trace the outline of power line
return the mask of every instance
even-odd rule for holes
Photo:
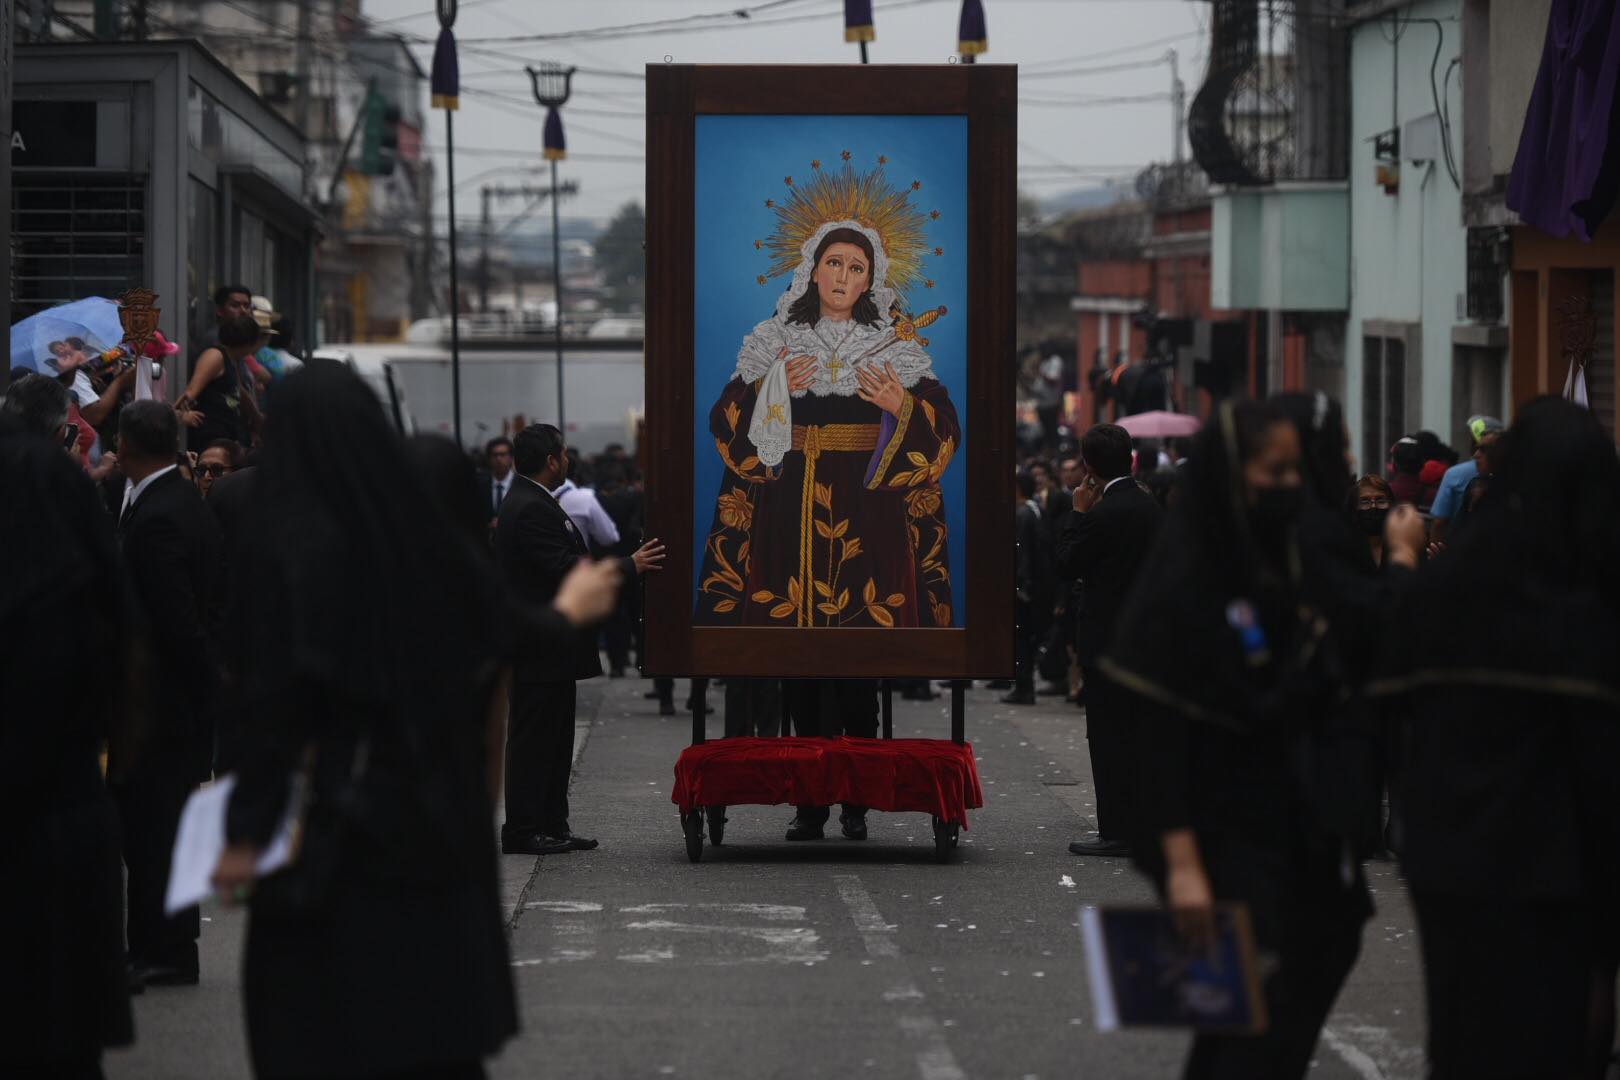
[[[514,41],[557,41],[578,38],[595,38],[633,36],[671,32],[684,28],[693,29],[713,29],[719,27],[707,26],[693,27],[695,23],[718,23],[722,26],[748,24],[756,14],[770,10],[812,2],[818,0],[767,0],[767,2],[729,10],[633,23],[497,38],[466,38],[466,42],[472,44]],[[797,18],[813,17],[820,18],[837,12],[827,9],[812,16],[793,16]]]
[[[1019,100],[1020,104],[1038,107],[1066,107],[1070,108],[1135,104],[1169,101],[1173,96],[1168,92],[1160,92],[1137,95],[1103,96],[1067,98],[1037,98],[1020,96]]]
[[[1173,44],[1177,42],[1204,36],[1205,31],[1187,31],[1176,34],[1112,48],[1092,53],[1049,59],[1020,67],[1036,68],[1054,64],[1077,63],[1114,57],[1144,49]]]
[[[1047,70],[1020,75],[1020,81],[1069,77],[1147,69],[1168,64],[1170,55],[1167,53],[1148,60],[1123,62],[1116,64],[1092,67]]]

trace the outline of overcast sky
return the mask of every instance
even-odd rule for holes
[[[646,63],[846,63],[859,61],[857,46],[845,44],[840,0],[463,0],[454,30],[461,44],[462,97],[456,118],[458,217],[474,214],[477,184],[497,180],[515,183],[539,165],[543,110],[534,104],[524,64],[554,61],[580,66],[564,116],[570,158],[561,167],[561,177],[577,181],[580,194],[563,204],[564,216],[604,217],[643,192],[644,86],[639,74]],[[991,51],[980,62],[1020,64],[1020,187],[1040,196],[1097,184],[1107,174],[1130,176],[1138,166],[1170,156],[1172,123],[1169,101],[1101,102],[1086,99],[1166,95],[1171,85],[1165,50],[1176,49],[1189,97],[1203,79],[1210,8],[1204,0],[984,0]],[[956,47],[959,0],[874,0],[877,40],[870,46],[872,63],[946,63]],[[429,38],[437,33],[433,0],[365,0],[363,11],[380,29]],[[631,33],[519,42],[522,36],[565,33],[728,13],[742,7],[757,9],[749,20],[732,16]],[[444,113],[434,110],[425,136],[443,170]],[[431,44],[416,47],[424,68],[431,62]]]

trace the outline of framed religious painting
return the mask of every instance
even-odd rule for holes
[[[647,480],[648,530],[669,548],[665,569],[646,581],[647,671],[664,675],[795,677],[974,677],[1011,675],[1013,664],[1014,380],[1016,68],[992,66],[661,66],[647,68],[648,117],[646,415],[642,452]]]

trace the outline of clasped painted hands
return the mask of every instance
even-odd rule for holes
[[[906,390],[900,383],[894,369],[890,363],[884,362],[881,371],[871,364],[860,365],[855,369],[859,385],[858,395],[862,400],[875,405],[890,415],[898,418],[906,399]]]
[[[886,361],[880,369],[874,363],[862,364],[853,367],[858,381],[857,395],[863,400],[874,405],[897,419],[904,405],[907,390],[900,384],[896,370]],[[786,360],[785,368],[790,393],[798,393],[810,389],[819,370],[819,363],[816,357],[807,354],[788,359],[790,350],[784,347],[778,354],[777,360]]]
[[[786,372],[790,394],[807,390],[812,384],[819,365],[816,356],[805,354],[787,360],[790,350],[784,346],[778,354],[778,361],[787,359]]]

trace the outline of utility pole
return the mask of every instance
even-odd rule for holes
[[[559,110],[571,97],[571,78],[576,68],[547,63],[538,68],[527,67],[536,103],[548,109],[543,137],[544,155],[550,162],[554,288],[556,315],[555,337],[556,341],[557,426],[566,435],[564,404],[563,309],[560,251],[560,218],[558,206],[558,162],[566,153]]]
[[[493,200],[528,196],[536,205],[540,200],[558,195],[574,195],[579,187],[572,180],[558,188],[551,188],[528,185],[505,186],[494,184],[481,186],[480,251],[478,269],[478,311],[487,314],[489,310],[488,296],[491,278],[490,271],[491,248],[495,238],[492,227],[491,204]],[[526,215],[532,206],[508,223],[502,231],[503,236]]]
[[[310,134],[309,127],[311,63],[310,51],[311,43],[312,0],[298,0],[298,10],[296,28],[295,59],[298,93],[295,112],[295,125],[301,135],[309,140]]]
[[[1186,111],[1185,96],[1185,87],[1179,76],[1178,53],[1173,47],[1167,53],[1171,76],[1172,128],[1173,138],[1172,161],[1178,168],[1183,162],[1183,146]],[[1177,171],[1179,177],[1179,167]]]

